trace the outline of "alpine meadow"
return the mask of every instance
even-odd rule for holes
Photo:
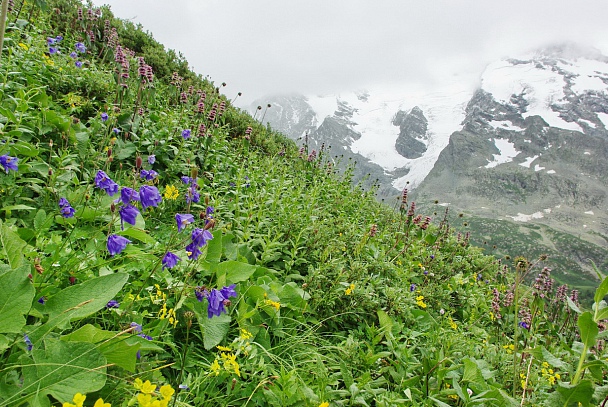
[[[182,55],[161,45],[141,26],[114,17],[109,7],[95,8],[78,0],[3,0],[0,17],[0,201],[0,405],[42,407],[311,406],[604,406],[608,400],[606,337],[608,280],[598,266],[594,299],[579,302],[576,287],[555,284],[545,256],[491,257],[469,242],[474,238],[449,222],[459,216],[442,207],[438,213],[420,211],[432,205],[414,202],[407,188],[393,202],[376,200],[377,184],[365,180],[354,184],[355,163],[334,155],[324,146],[300,145],[262,122],[268,106],[260,106],[253,115],[233,106],[240,94],[224,97],[222,85],[193,72]]]

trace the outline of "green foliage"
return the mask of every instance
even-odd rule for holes
[[[151,405],[153,399],[166,405],[239,405],[314,406],[325,405],[547,405],[598,404],[606,396],[604,352],[607,279],[597,289],[591,311],[581,306],[575,293],[552,287],[549,272],[543,269],[535,282],[531,271],[543,264],[518,259],[512,268],[470,246],[469,235],[455,234],[446,216],[438,222],[424,219],[406,199],[398,212],[376,202],[373,192],[352,185],[353,168],[339,174],[322,150],[315,159],[299,155],[292,142],[233,107],[211,82],[191,73],[182,57],[166,50],[140,27],[115,19],[108,8],[88,11],[78,0],[51,0],[46,11],[40,3],[20,4],[9,21],[27,18],[28,24],[9,27],[0,78],[0,125],[6,141],[0,145],[0,157],[19,160],[16,168],[3,163],[0,179],[0,405],[50,406],[73,402],[86,393],[116,405]],[[59,35],[62,54],[51,53],[47,39]],[[133,50],[116,63],[117,45]],[[87,48],[75,58],[68,56],[79,42]],[[139,72],[147,65],[152,66],[153,77]]]

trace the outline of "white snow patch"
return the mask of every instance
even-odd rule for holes
[[[492,94],[495,100],[504,103],[509,103],[511,95],[518,95],[522,94],[529,103],[527,110],[522,116],[527,117],[539,114],[550,126],[568,130],[581,131],[580,127],[577,123],[564,121],[558,114],[551,109],[550,105],[563,103],[565,99],[563,88],[566,84],[562,75],[549,69],[537,68],[534,61],[514,65],[506,60],[489,64],[482,76],[482,88]]]
[[[567,71],[577,74],[572,80],[573,84],[571,88],[573,91],[579,94],[589,90],[596,91],[604,91],[608,90],[608,86],[600,79],[607,76],[604,72],[608,72],[608,63],[597,60],[582,58],[579,59],[566,61],[563,60],[558,63],[559,67]]]
[[[450,205],[450,203],[440,203],[437,205],[441,206],[446,207]]]
[[[608,114],[600,112],[596,113],[596,114],[606,129],[607,127],[608,129]]]
[[[518,212],[517,216],[506,216],[512,218],[514,221],[519,222],[527,222],[533,219],[539,219],[544,217],[544,213],[539,211],[534,213],[530,215],[523,214]]]
[[[518,126],[513,125],[513,123],[509,121],[493,121],[489,122],[489,125],[496,129],[497,128],[514,131],[524,131],[525,129]]]
[[[583,122],[590,126],[592,128],[596,128],[596,124],[590,121],[583,119],[579,119],[579,121]]]
[[[545,209],[542,211],[548,214],[552,212],[552,209],[550,208],[546,208],[548,209]]]
[[[587,211],[583,213],[590,215],[594,215],[594,212],[592,211]]]
[[[531,163],[540,156],[538,155],[536,155],[532,157],[527,157],[523,163],[519,163],[519,165],[528,168],[530,168]]]
[[[516,150],[514,144],[507,139],[497,138],[493,140],[495,145],[498,150],[499,150],[499,154],[493,154],[493,160],[483,167],[488,168],[492,168],[497,166],[501,164],[507,163],[513,161],[513,158],[522,152]]]
[[[551,170],[547,171],[547,174],[554,174],[557,172],[554,170]],[[558,205],[557,207],[559,207]]]
[[[533,141],[526,139],[525,138],[524,142],[529,143],[531,143]]]
[[[535,171],[537,172],[542,170],[546,168],[539,165],[537,163],[534,168]]]

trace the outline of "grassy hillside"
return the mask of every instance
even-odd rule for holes
[[[454,232],[446,218],[427,219],[404,194],[399,210],[378,204],[373,194],[351,184],[352,169],[338,174],[320,151],[298,151],[293,143],[232,106],[214,83],[187,70],[187,62],[173,51],[167,51],[141,28],[114,18],[109,9],[90,9],[73,0],[22,2],[10,2],[0,70],[0,131],[0,332],[0,406],[204,406],[441,406],[596,405],[606,398],[604,336],[608,280],[597,289],[594,312],[581,309],[575,291],[555,286],[541,260],[514,259],[505,264],[469,244],[470,236]],[[532,285],[522,283],[537,274]]]

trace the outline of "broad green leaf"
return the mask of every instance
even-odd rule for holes
[[[581,340],[583,344],[590,348],[595,345],[596,339],[597,334],[598,336],[599,330],[597,324],[593,319],[592,312],[586,311],[580,315],[577,322],[580,332]]]
[[[603,280],[599,287],[597,288],[595,293],[594,300],[596,304],[600,302],[607,294],[608,296],[608,276],[603,279]]]
[[[39,340],[46,334],[58,326],[64,326],[71,321],[89,316],[101,309],[120,291],[128,279],[128,275],[123,273],[116,273],[109,275],[101,276],[67,288],[49,298],[45,306],[46,311],[49,315],[49,320],[43,325],[31,333],[30,337],[34,343]]]
[[[235,236],[231,233],[222,236],[222,243],[224,255],[227,259],[232,260],[237,260],[238,254],[237,249],[237,245],[233,241]]]
[[[463,361],[464,367],[464,371],[462,381],[471,382],[481,384],[485,384],[485,381],[481,372],[479,368],[475,362],[468,358],[464,358]]]
[[[539,360],[546,361],[550,365],[555,368],[564,370],[568,369],[568,364],[562,361],[551,353],[543,346],[539,345],[530,352]]]
[[[29,266],[23,266],[0,276],[0,333],[19,333],[25,325],[26,321],[23,315],[27,314],[31,307],[35,294],[35,289],[28,278],[29,270]]]
[[[46,212],[42,209],[38,210],[34,219],[34,228],[37,234],[39,234],[43,231],[47,229],[52,225],[53,217],[52,215],[47,216]]]
[[[77,330],[67,335],[63,335],[60,339],[63,341],[76,342],[82,342],[97,343],[103,341],[108,340],[116,336],[115,332],[106,331],[89,324],[83,326]]]
[[[213,268],[217,276],[219,285],[228,285],[248,280],[256,270],[257,266],[241,262],[230,260],[214,265]],[[220,284],[220,280],[224,280],[224,282]]]
[[[206,315],[202,316],[201,326],[203,337],[204,346],[206,350],[209,350],[221,343],[226,336],[229,330],[231,319],[230,315],[226,314],[222,314],[219,316],[215,316],[208,319]]]
[[[39,154],[39,150],[33,145],[24,141],[21,141],[11,146],[11,150],[15,155],[19,156],[34,157]]]
[[[130,344],[125,340],[121,338],[116,339],[99,345],[99,350],[107,360],[107,361],[128,371],[135,372],[137,360],[137,353],[140,349],[140,344]]]
[[[131,227],[133,228],[127,228],[123,231],[118,232],[117,234],[122,236],[129,237],[136,239],[144,243],[152,245],[156,245],[156,240],[143,230]]]
[[[390,333],[394,324],[394,322],[391,318],[386,312],[382,310],[378,310],[377,313],[379,320],[380,327],[382,331]]]
[[[0,353],[4,352],[9,346],[10,343],[8,337],[0,334]]]
[[[602,309],[598,311],[597,317],[595,319],[598,321],[600,321],[608,318],[608,307],[604,308],[602,308]],[[608,332],[608,331],[604,331],[607,332]]]
[[[20,267],[23,263],[24,258],[23,254],[23,250],[28,244],[23,240],[0,220],[0,242],[2,254],[6,259],[9,265],[14,269]]]
[[[22,403],[26,400],[39,395],[49,394],[60,402],[71,402],[74,395],[78,392],[84,394],[100,390],[106,382],[106,358],[96,349],[96,345],[82,342],[64,342],[57,340],[45,340],[44,349],[34,349],[32,353],[33,363],[23,367],[23,385],[12,397],[4,401],[8,404],[18,400]]]
[[[72,342],[80,342],[99,343],[99,350],[106,358],[108,362],[123,368],[134,373],[137,358],[136,355],[140,347],[138,343],[129,344],[127,340],[134,334],[130,333],[122,333],[106,331],[88,324],[84,326],[68,335],[62,336],[60,340]]]
[[[573,386],[567,383],[559,383],[557,389],[559,393],[563,398],[563,406],[577,406],[579,402],[583,406],[589,406],[589,402],[594,392],[593,383],[591,380],[586,379]]]
[[[207,252],[205,260],[209,262],[218,263],[221,259],[223,247],[222,231],[218,230],[213,233],[213,239],[207,242]]]
[[[117,144],[116,149],[115,156],[117,160],[124,160],[130,157],[137,151],[137,147],[132,143],[128,142],[123,144],[125,145],[121,146],[119,145],[121,144]]]
[[[298,287],[297,287],[295,283],[291,282],[284,285],[281,290],[278,294],[279,299],[282,304],[290,305],[297,308],[302,308],[306,303],[303,297],[306,293]]]

